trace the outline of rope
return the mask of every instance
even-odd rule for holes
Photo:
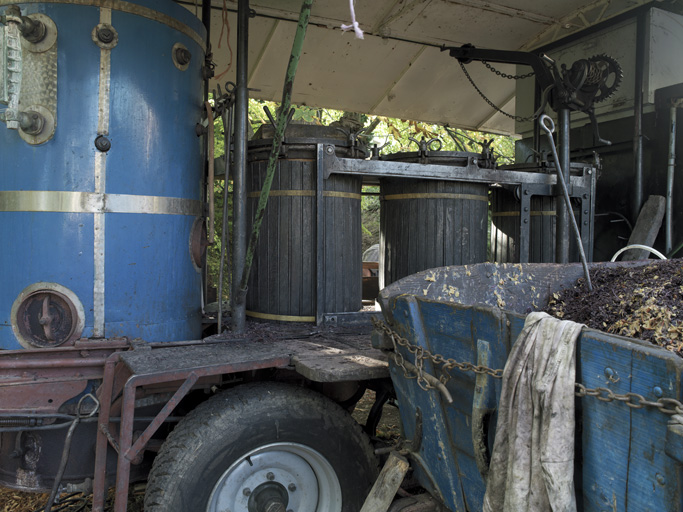
[[[354,0],[349,0],[351,17],[353,23],[349,25],[343,24],[341,25],[341,29],[345,32],[353,29],[357,39],[364,39],[363,31],[360,28],[359,24],[356,20],[354,5]]]

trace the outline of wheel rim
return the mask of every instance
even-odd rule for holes
[[[262,446],[243,455],[222,474],[215,485],[208,502],[207,512],[266,512],[269,508],[263,504],[277,495],[284,506],[275,507],[270,510],[277,510],[301,512],[341,512],[341,489],[337,475],[331,465],[319,452],[302,444],[282,442]]]

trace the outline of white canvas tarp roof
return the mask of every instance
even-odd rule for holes
[[[469,42],[478,47],[512,50],[532,50],[604,21],[648,2],[640,0],[493,0],[356,0],[355,8],[357,19],[365,33],[364,40],[354,38],[353,32],[341,32],[340,25],[351,22],[348,0],[315,0],[306,40],[295,83],[293,102],[300,104],[424,121],[495,133],[514,133],[514,120],[499,113],[484,101],[464,76],[456,60],[440,50],[440,46],[459,46]],[[279,101],[295,28],[301,6],[301,0],[251,0],[250,5],[256,16],[250,20],[248,74],[252,97]],[[236,2],[226,2],[230,32],[230,51],[226,42],[227,27],[223,27],[223,40],[219,43],[222,25],[222,1],[214,0],[211,37],[218,74],[226,69],[232,53],[232,68],[219,81],[235,80],[236,26]],[[477,62],[469,65],[468,69],[473,79],[492,102],[507,112],[515,114],[515,82],[498,76]],[[496,64],[496,69],[509,74],[518,73],[514,65]],[[201,8],[186,4],[187,9],[200,12]]]

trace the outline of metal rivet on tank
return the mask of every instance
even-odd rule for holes
[[[529,211],[529,207],[524,207],[524,211],[527,212]]]
[[[332,154],[334,151],[334,147],[329,145],[326,147],[326,151],[328,154]]]
[[[118,33],[112,25],[101,23],[94,27],[91,33],[91,38],[94,43],[101,48],[104,49],[110,50],[117,46],[118,42]]]
[[[95,146],[98,150],[102,152],[106,152],[110,150],[111,148],[111,143],[109,139],[103,135],[98,135],[98,136],[95,140]]]
[[[102,43],[109,44],[114,41],[115,35],[111,27],[103,26],[98,28],[96,33],[98,38]]]
[[[653,392],[654,394],[657,398],[661,398],[663,395],[663,390],[658,386],[657,386],[653,388]]]
[[[269,481],[273,481],[275,479],[275,475],[271,472],[268,472],[266,476],[266,477]]]
[[[247,496],[251,495],[251,490],[248,488],[244,488],[243,491],[242,490],[244,496]]]
[[[295,484],[294,483],[290,483],[288,487],[288,490],[291,492],[295,492],[297,488]]]
[[[658,484],[659,484],[663,486],[666,484],[666,481],[663,475],[657,473],[655,477]]]

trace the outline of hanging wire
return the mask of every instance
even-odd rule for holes
[[[89,393],[80,398],[76,408],[76,415],[66,435],[60,464],[56,475],[51,493],[47,502],[44,508],[44,512],[53,512],[53,505],[60,487],[62,478],[68,462],[72,439],[75,429],[81,421],[81,405],[86,398],[90,398],[96,405],[87,417],[92,417],[99,410],[100,404],[93,394]]]
[[[230,57],[229,62],[226,69],[216,76],[215,77],[216,81],[224,75],[231,69],[233,60],[233,53],[230,42],[230,33],[231,31],[228,17],[228,13],[226,0],[223,0],[223,5],[221,17],[222,21],[221,31],[219,36],[218,45],[218,49],[222,48],[221,47],[224,29],[226,33],[226,41],[229,52]]]

